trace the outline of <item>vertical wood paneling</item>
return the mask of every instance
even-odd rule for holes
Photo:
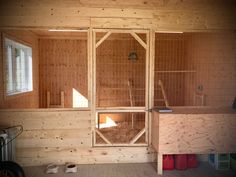
[[[88,97],[87,74],[87,40],[83,39],[39,39],[40,57],[40,99],[41,107],[46,107],[46,92],[50,90],[51,96],[51,104],[56,105],[60,104],[60,92],[63,91],[65,92],[65,107],[72,107],[73,99],[73,89],[75,89],[86,98]],[[85,36],[87,35],[85,32]]]
[[[220,33],[204,33],[192,34],[190,41],[191,45],[189,45],[189,56],[196,64],[197,73],[196,78],[196,85],[193,90],[196,92],[205,94],[206,96],[205,104],[208,106],[231,106],[236,95],[236,36],[235,32],[222,32]],[[199,86],[202,86],[203,90],[198,89]],[[191,84],[188,85],[192,88]]]
[[[236,94],[236,79],[235,75],[236,67],[236,44],[236,36],[234,32],[216,32],[212,33],[195,33],[173,34],[156,34],[156,47],[155,70],[155,99],[161,98],[160,92],[158,92],[158,79],[162,80],[167,93],[167,95],[171,106],[190,105],[194,105],[194,97],[196,93],[200,94],[204,94],[206,99],[204,104],[210,106],[231,106]],[[162,71],[173,71],[171,72],[160,72]],[[154,105],[159,105],[156,101]],[[177,72],[179,71],[185,71],[183,72]]]
[[[156,33],[155,61],[155,106],[164,105],[164,101],[163,103],[156,100],[163,98],[160,90],[158,84],[158,79],[162,80],[164,87],[166,91],[167,97],[171,106],[179,106],[186,105],[185,101],[186,93],[185,95],[186,76],[188,77],[193,73],[188,73],[188,71],[193,69],[192,63],[190,63],[186,57],[186,40],[183,34]]]
[[[39,70],[38,65],[39,61],[38,54],[38,43],[37,36],[36,36],[32,33],[28,31],[22,30],[0,30],[0,35],[1,33],[0,40],[1,41],[0,48],[1,46],[0,53],[0,66],[1,70],[0,79],[0,108],[38,108],[39,106],[39,89],[38,91],[39,78],[38,74]],[[3,55],[2,38],[2,34],[5,34],[12,39],[16,41],[26,43],[32,47],[32,51],[33,83],[33,91],[31,92],[19,94],[11,96],[5,96],[4,91],[4,77],[2,69],[4,69],[3,64]]]

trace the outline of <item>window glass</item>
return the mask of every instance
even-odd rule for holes
[[[28,92],[33,90],[32,71],[32,48],[23,44],[20,43],[7,38],[4,39],[5,49],[5,76],[6,90],[6,94],[7,96],[21,93]]]

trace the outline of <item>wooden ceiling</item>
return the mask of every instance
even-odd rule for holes
[[[232,29],[236,29],[235,18],[235,10],[236,12],[235,0],[56,0],[58,1],[50,0],[0,0],[0,27],[76,27],[109,28],[136,28],[143,29],[166,30],[181,30],[185,31],[190,30],[199,30]]]
[[[16,7],[23,7],[21,8],[28,7],[52,7],[70,8],[75,7],[73,8],[80,7],[92,7],[109,8],[107,7],[114,8],[123,8],[144,9],[154,9],[166,7],[171,7],[175,8],[184,7],[190,7],[194,8],[203,7],[208,5],[215,6],[221,6],[228,5],[232,6],[233,3],[234,5],[234,0],[59,0],[55,1],[45,0],[17,0],[19,1],[13,0],[1,0],[0,2],[0,6],[3,7]]]

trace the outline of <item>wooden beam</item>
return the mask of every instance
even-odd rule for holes
[[[196,70],[174,70],[172,71],[155,71],[155,73],[196,73]]]
[[[145,107],[99,107],[101,108],[97,108],[96,111],[99,112],[145,112]]]
[[[145,50],[146,48],[147,50],[147,44],[134,32],[129,33],[139,42],[139,44],[143,46]],[[146,50],[146,52],[147,52],[147,51]]]
[[[162,154],[157,153],[157,173],[160,175],[164,174],[163,173],[163,158]]]
[[[155,72],[154,74],[155,66],[155,32],[154,30],[150,30],[150,37],[149,54],[150,52],[149,61],[149,92],[148,97],[149,95],[149,108],[147,109],[152,109],[154,106],[154,89],[155,89],[154,85],[155,81],[154,82],[155,76]],[[152,114],[154,114],[150,112],[148,113],[149,121],[149,132],[148,130],[149,142],[148,140],[149,145],[151,145],[152,127]]]
[[[96,144],[93,146],[98,147],[146,147],[149,145],[144,143],[130,144],[124,143],[120,144],[122,143],[119,143],[115,144]]]
[[[163,84],[161,80],[160,81],[159,79],[158,84],[161,88],[162,93],[164,100],[166,108],[167,106],[168,108],[169,104],[166,94]]]
[[[50,93],[51,92],[47,91],[47,108],[51,107],[50,106],[50,99],[51,101],[50,97]]]
[[[91,98],[92,98],[91,101],[91,117],[93,125],[92,124],[93,138],[93,145],[97,144],[96,143],[96,134],[95,130],[96,124],[97,115],[96,110],[96,33],[95,31],[91,31],[92,35],[91,43],[92,53],[92,60],[91,73],[90,73],[92,76],[92,86],[91,91],[92,89]],[[91,27],[90,30],[92,30]]]
[[[96,48],[101,44],[111,35],[111,31],[108,32],[97,42],[95,46]]]
[[[149,104],[149,84],[150,80],[149,82],[150,76],[149,78],[150,62],[150,52],[149,54],[150,47],[149,49],[150,43],[150,33],[147,33],[146,36],[146,46],[145,51],[146,49],[145,58],[145,110],[146,110],[150,109]],[[147,110],[145,113],[145,130],[146,132],[145,137],[145,141],[149,143],[149,113]]]
[[[95,130],[98,135],[108,144],[112,144],[101,132],[97,129]]]
[[[134,144],[145,132],[145,130],[146,132],[145,127],[130,141],[130,144]]]

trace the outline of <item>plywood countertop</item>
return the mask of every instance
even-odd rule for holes
[[[164,113],[159,113],[157,109],[155,108],[153,108],[154,113],[165,114],[232,114],[236,114],[236,113],[236,109],[234,109],[230,107],[171,107],[169,108],[173,110],[172,112]],[[235,119],[236,117],[236,115],[235,115]]]

